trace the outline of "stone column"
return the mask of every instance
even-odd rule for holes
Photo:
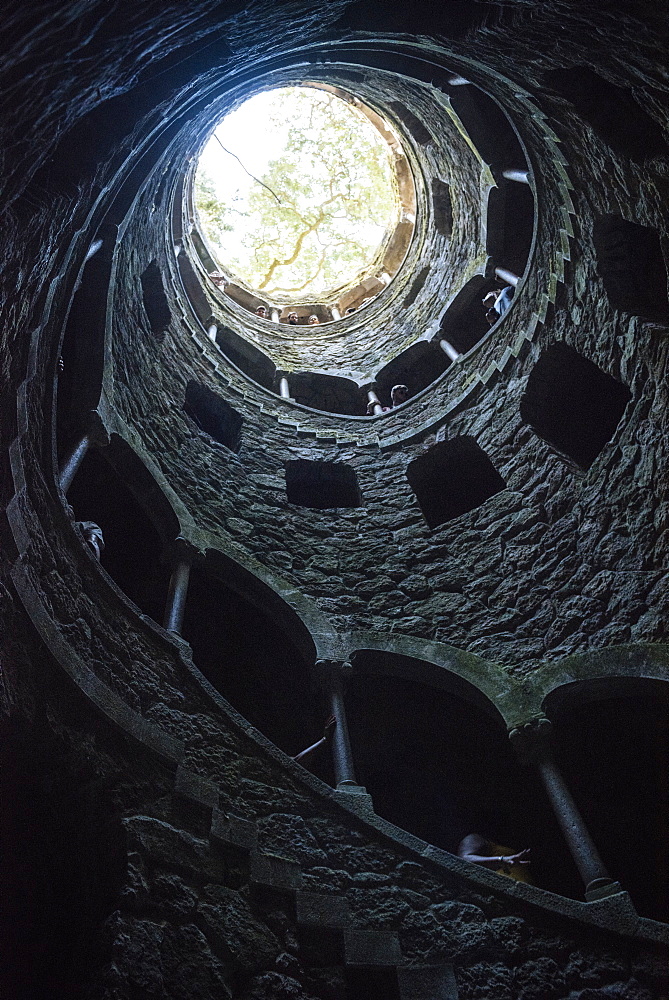
[[[520,277],[513,272],[498,266],[495,270],[495,275],[501,280],[506,282],[515,288],[520,281]]]
[[[279,381],[279,391],[282,398],[286,399],[290,399],[290,391],[289,384],[288,380],[286,376],[282,376]]]
[[[208,326],[207,330],[207,334],[210,340],[215,344],[216,342],[217,333],[218,329],[216,323],[213,323]]]
[[[522,763],[534,765],[537,769],[557,820],[585,886],[585,897],[588,902],[623,891],[621,885],[610,877],[606,869],[562,774],[555,761],[551,741],[552,726],[548,718],[542,717],[512,729],[509,736]]]
[[[336,321],[341,319],[341,314],[339,310],[336,306],[332,306],[330,310],[332,319]]]
[[[438,342],[440,347],[444,352],[453,362],[457,360],[461,355],[448,341],[442,338]]]
[[[270,317],[272,322],[279,323],[280,319],[280,311],[275,308],[271,308],[270,313]]]
[[[62,491],[66,494],[90,447],[94,445],[105,447],[109,444],[109,435],[97,411],[91,411],[88,418],[86,429],[71,447],[63,459],[59,472],[59,484]]]
[[[469,85],[470,81],[463,77],[459,75],[454,75],[449,78],[447,82],[449,86],[460,86]]]
[[[331,742],[335,776],[335,785],[338,790],[359,789],[355,775],[343,695],[346,684],[352,673],[352,666],[348,661],[326,660],[316,660],[317,675],[326,695],[329,710],[336,720]]]
[[[502,171],[502,176],[509,180],[528,185],[530,183],[528,171],[513,169],[507,169]]]
[[[172,568],[163,622],[163,626],[166,630],[181,634],[188,590],[191,566],[196,553],[195,547],[180,535],[168,548],[166,556]]]
[[[373,411],[374,415],[378,415],[383,413],[383,408],[380,403],[379,399],[376,393],[373,389],[367,390],[367,396],[368,402],[374,404]]]

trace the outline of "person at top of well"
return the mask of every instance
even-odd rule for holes
[[[226,280],[225,275],[218,271],[215,271],[209,274],[210,279],[215,286],[220,289],[224,288],[226,284]]]

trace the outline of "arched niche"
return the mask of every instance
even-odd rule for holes
[[[669,784],[666,765],[669,754],[669,682],[651,679],[627,677],[607,677],[570,683],[554,690],[545,700],[545,710],[554,723],[554,742],[557,761],[609,873],[628,891],[637,910],[643,916],[666,921],[669,917]]]
[[[164,546],[179,534],[179,522],[171,506],[150,472],[131,448],[119,436],[113,435],[108,448],[89,450],[71,484],[67,498],[78,521],[93,521],[102,529],[105,545],[100,561],[102,566],[122,591],[146,614],[157,622],[162,622],[170,573],[163,561]]]
[[[312,682],[311,666],[315,659],[315,648],[306,627],[297,614],[270,588],[221,552],[208,550],[205,559],[197,562],[191,571],[182,635],[191,645],[194,663],[213,687],[254,727],[289,755],[293,756],[320,738],[328,712],[322,696]],[[309,768],[331,785],[334,779],[329,753],[325,749],[309,760]]]
[[[57,414],[59,435],[62,440],[68,440],[77,429],[80,415],[96,408],[99,402],[103,379],[108,292],[118,227],[107,223],[99,229],[90,245],[86,261],[81,272],[71,304],[61,346],[62,369],[58,376]]]
[[[390,405],[390,395],[392,387],[397,384],[407,384],[411,398],[433,382],[449,368],[452,362],[435,342],[420,341],[402,352],[377,373],[375,377],[376,389],[380,399],[384,405]]]
[[[211,307],[205,294],[200,280],[187,255],[182,252],[177,256],[177,267],[186,296],[189,300],[198,318],[203,325],[207,325],[211,312]]]
[[[351,415],[364,415],[367,400],[355,381],[343,377],[304,371],[306,372],[292,372],[288,377],[291,397],[297,402],[309,407],[330,412]]]
[[[486,311],[482,304],[482,299],[489,290],[499,284],[479,274],[473,276],[456,295],[443,316],[440,327],[440,334],[461,353],[465,354],[481,340],[490,331],[490,325],[486,317]]]
[[[515,131],[507,115],[494,100],[478,87],[471,85],[449,88],[449,97],[451,105],[457,114],[477,149],[483,161],[500,170],[518,163],[525,163],[525,155]]]
[[[488,198],[486,230],[486,250],[496,266],[501,267],[517,275],[522,275],[526,269],[532,244],[534,229],[534,199],[530,185],[500,178],[499,184],[490,190]]]
[[[476,831],[505,848],[532,849],[532,879],[541,887],[577,898],[581,891],[578,876],[535,772],[520,765],[509,742],[506,728],[495,706],[471,683],[431,663],[379,650],[359,650],[351,656],[355,671],[346,693],[346,706],[357,779],[371,793],[376,813],[389,821],[436,846],[454,853],[463,837]]]
[[[276,368],[274,364],[266,354],[227,326],[219,326],[216,335],[216,342],[222,353],[242,372],[267,389],[273,389],[276,377]]]

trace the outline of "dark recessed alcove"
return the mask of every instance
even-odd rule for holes
[[[289,502],[301,506],[319,509],[334,508],[347,508],[360,506],[362,501],[355,471],[352,467],[342,463],[302,460],[286,461],[285,468],[287,497]]]
[[[430,267],[425,265],[418,273],[414,279],[408,292],[402,304],[402,308],[405,309],[413,303],[423,287],[430,272]]]
[[[480,275],[475,275],[465,285],[455,297],[442,318],[441,333],[460,353],[464,354],[477,344],[490,330],[490,324],[486,318],[486,311],[482,304],[482,300],[487,291],[494,287],[501,287],[501,282],[494,283]]]
[[[617,153],[641,161],[669,152],[660,124],[649,115],[635,98],[630,90],[613,84],[586,66],[578,65],[572,67],[547,71],[543,76],[546,84],[572,103],[579,114],[606,143]]]
[[[241,446],[241,431],[243,419],[239,413],[223,399],[209,388],[191,380],[186,389],[184,404],[184,411],[197,425],[202,430],[219,443],[237,453]]]
[[[491,497],[507,487],[505,482],[488,457],[471,437],[459,437],[450,441],[439,443],[407,466],[407,477],[429,526],[433,528],[478,507]]]
[[[627,678],[612,678],[568,686],[566,695],[558,689],[559,706],[553,706],[553,695],[547,705],[554,723],[556,751],[559,764],[609,873],[629,892],[639,913],[644,916],[665,921],[669,920],[669,784],[667,766],[669,755],[669,686],[666,682]]]
[[[312,680],[308,662],[310,654],[300,642],[305,629],[274,593],[252,578],[246,579],[240,568],[228,563],[219,553],[209,552],[206,565],[193,567],[191,573],[182,634],[192,647],[194,662],[207,679],[247,721],[292,757],[322,737],[324,723],[329,713]],[[331,785],[334,781],[329,747],[324,747],[306,760],[309,769]]]
[[[398,119],[402,122],[413,139],[420,145],[426,145],[434,141],[432,134],[421,120],[401,102],[394,102],[390,101],[386,106],[394,112]]]
[[[668,274],[659,236],[656,230],[627,220],[616,214],[609,214],[595,219],[593,237],[597,261],[597,270],[603,281],[608,297],[615,308],[659,322],[669,320],[669,302],[667,290]]]
[[[118,586],[139,608],[156,622],[162,622],[167,594],[169,574],[162,562],[164,540],[147,514],[146,508],[163,519],[166,537],[173,538],[178,534],[178,524],[148,472],[126,447],[113,443],[108,450],[115,464],[111,464],[101,451],[92,450],[88,452],[68,491],[67,500],[74,510],[76,519],[94,521],[102,530],[105,544],[100,563]],[[144,498],[141,506],[128,484],[132,482],[136,493]]]
[[[201,324],[206,325],[211,314],[211,308],[199,278],[186,254],[182,252],[177,256],[177,266],[184,290]]]
[[[89,978],[111,957],[102,934],[103,923],[118,906],[119,893],[126,873],[126,850],[120,816],[106,785],[76,754],[76,739],[66,729],[69,745],[52,738],[47,727],[37,732],[13,723],[3,723],[1,732],[0,803],[0,880],[0,925],[3,943],[3,959],[0,971],[0,993],[9,1000],[59,1000],[64,997],[81,1000],[88,995]]]
[[[371,795],[377,814],[431,844],[453,853],[467,834],[478,833],[505,849],[531,849],[531,878],[539,886],[572,897],[582,896],[582,885],[536,772],[521,765],[510,743],[504,723],[482,694],[466,681],[434,665],[400,655],[367,649],[353,654],[354,674],[346,693],[346,708],[357,779]]]
[[[451,237],[453,222],[453,214],[451,197],[449,184],[437,178],[433,178],[431,184],[434,225],[438,233],[447,237]]]
[[[606,373],[565,343],[559,342],[547,347],[529,375],[520,405],[521,418],[542,438],[583,468],[588,468],[613,435],[632,396],[629,388]]]
[[[143,296],[143,302],[152,332],[158,336],[162,336],[170,325],[171,315],[164,288],[162,276],[156,261],[152,261],[141,275],[141,284]]]
[[[312,408],[331,412],[352,415],[364,415],[366,398],[356,383],[349,379],[341,377],[311,372],[292,372],[289,377],[290,394],[295,401]]]
[[[429,385],[449,368],[452,362],[437,343],[420,341],[401,353],[375,375],[376,388],[380,399],[386,405],[390,405],[390,393],[393,386],[399,384],[406,384],[412,397]]]

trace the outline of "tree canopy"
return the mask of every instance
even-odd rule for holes
[[[317,295],[365,277],[378,261],[379,251],[399,219],[399,203],[391,150],[382,136],[362,113],[342,99],[319,89],[303,87],[279,90],[274,105],[274,127],[280,122],[280,151],[267,164],[261,175],[252,179],[245,190],[232,184],[223,195],[221,181],[201,166],[196,174],[195,197],[200,223],[211,246],[223,266],[265,295],[285,300],[311,294]]]

